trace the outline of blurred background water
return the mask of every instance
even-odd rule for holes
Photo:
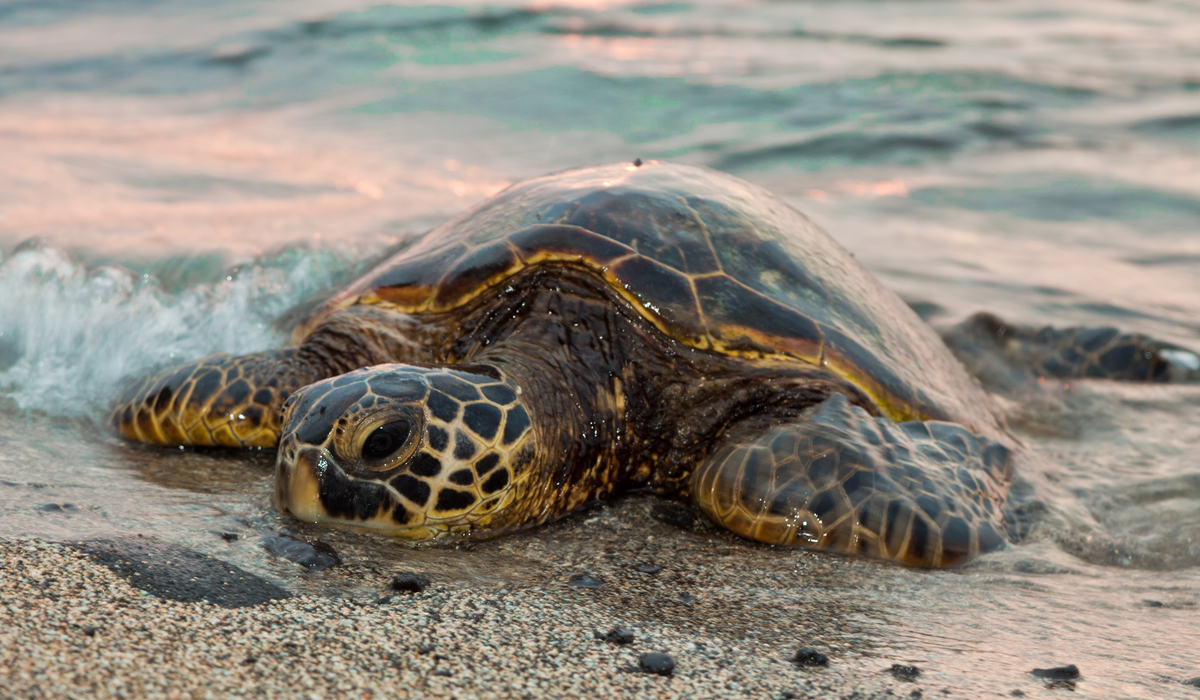
[[[355,275],[367,260],[521,178],[576,165],[641,157],[708,165],[767,186],[813,218],[934,323],[952,322],[982,308],[1030,324],[1117,325],[1200,351],[1200,5],[1186,2],[946,1],[787,2],[715,0],[655,3],[586,0],[379,6],[355,0],[165,1],[0,0],[0,513],[0,536],[70,537],[118,532],[158,532],[293,584],[298,574],[252,547],[226,551],[211,529],[240,530],[253,535],[296,527],[269,512],[270,457],[198,452],[171,454],[120,444],[102,426],[108,404],[128,377],[217,351],[243,353],[280,345],[287,335],[276,319],[296,304]],[[1086,571],[1089,596],[1108,601],[1126,633],[1156,636],[1153,668],[1131,666],[1130,678],[1186,677],[1185,650],[1200,641],[1200,390],[1084,382],[1001,400],[1018,435],[1037,457],[1026,475],[1040,496],[1067,517],[1059,531],[996,556],[982,566],[1031,577],[1069,598]],[[1042,629],[1043,643],[1085,654],[1097,630],[1083,622],[1072,631]],[[1002,598],[984,622],[1022,644],[1031,633]],[[1142,596],[1166,598],[1188,622],[1148,621],[1136,607]],[[980,615],[975,584],[950,577],[937,583],[961,597],[963,616]],[[390,545],[347,536],[339,545],[372,556],[401,556]],[[1138,680],[1119,692],[1152,696],[1179,687]],[[918,614],[895,634],[929,635]],[[1034,601],[1030,619],[1057,618]],[[499,564],[490,560],[470,575],[492,575]],[[901,602],[920,609],[919,591]]]

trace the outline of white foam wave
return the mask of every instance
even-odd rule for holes
[[[217,352],[240,354],[276,347],[287,341],[269,325],[277,316],[308,295],[331,284],[339,265],[316,253],[285,256],[279,260],[242,266],[217,282],[199,284],[174,293],[163,290],[156,277],[116,266],[93,267],[79,264],[52,247],[18,252],[0,263],[0,391],[24,410],[34,409],[61,416],[97,416],[106,411],[128,380],[168,365],[190,361]]]

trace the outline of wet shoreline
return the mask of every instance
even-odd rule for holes
[[[1114,596],[1096,569],[1057,554],[1045,544],[1006,549],[959,570],[929,571],[751,544],[697,521],[682,527],[659,522],[659,500],[635,496],[527,534],[418,554],[397,548],[387,560],[344,549],[336,566],[309,569],[286,560],[291,579],[237,570],[218,559],[149,536],[75,543],[0,539],[0,609],[7,621],[0,635],[10,673],[0,680],[0,692],[10,697],[199,697],[209,691],[224,696],[407,697],[919,697],[974,697],[1022,693],[1036,697],[1054,688],[1075,690],[1073,697],[1192,697],[1192,645],[1154,639],[1200,641],[1200,597],[1185,571],[1143,577]],[[531,563],[511,581],[460,579],[438,559],[524,556]],[[668,653],[676,668],[669,678],[644,672],[638,660],[647,653]],[[1030,672],[1076,664],[1078,678],[1040,677]],[[793,661],[803,647],[828,656],[826,666]],[[613,627],[633,632],[633,643],[622,645]]]

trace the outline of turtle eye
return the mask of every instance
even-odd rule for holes
[[[364,441],[361,454],[363,459],[370,461],[378,461],[386,459],[402,448],[408,441],[412,432],[412,427],[410,422],[406,420],[399,420],[379,426]]]

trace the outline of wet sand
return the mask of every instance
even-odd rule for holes
[[[879,697],[906,689],[882,676],[863,678],[846,669],[802,670],[787,661],[787,648],[766,648],[752,639],[725,638],[692,630],[681,620],[672,621],[667,604],[660,619],[635,620],[610,595],[567,587],[535,587],[518,590],[456,590],[433,584],[423,593],[397,594],[385,602],[300,596],[248,607],[226,608],[211,603],[166,601],[141,592],[103,567],[62,546],[27,541],[5,543],[0,549],[10,562],[1,595],[10,622],[1,634],[9,674],[0,684],[5,697],[723,697],[738,695],[757,697],[813,697],[857,691],[860,697]],[[669,653],[677,665],[670,679],[638,671],[638,655],[649,650]],[[593,631],[607,632],[618,620],[626,620],[636,636],[632,645],[618,645],[596,638]],[[713,610],[707,622],[717,626],[729,623]]]
[[[0,696],[17,698],[366,697],[714,697],[920,697],[1055,696],[1071,688],[1074,697],[1189,697],[1198,690],[1185,684],[1200,668],[1164,673],[1153,665],[1139,666],[1141,654],[1165,660],[1143,631],[1121,618],[1127,613],[1168,635],[1195,626],[1196,591],[1144,592],[1121,612],[1086,589],[1087,573],[1032,559],[1030,550],[1010,551],[955,572],[929,572],[743,543],[654,499],[633,498],[533,532],[447,551],[455,556],[523,556],[537,563],[508,581],[458,581],[422,557],[375,562],[348,555],[331,568],[301,572],[281,587],[218,560],[153,538],[126,538],[80,544],[25,540],[0,541],[0,668]],[[1122,644],[1093,631],[1094,658],[1058,658],[1055,643],[1066,649],[1079,619],[1096,619],[1098,604],[1127,635]],[[668,678],[640,671],[639,657],[650,652],[666,653],[676,665]],[[1071,682],[1039,679],[1028,672],[1078,662],[1083,677]],[[391,581],[406,572],[426,576],[430,584],[421,592],[391,591]],[[829,655],[828,666],[802,667],[791,660],[801,646]],[[614,626],[633,631],[633,643],[622,645],[602,638]],[[1054,599],[1052,579],[1072,577],[1068,601]],[[1023,645],[994,618],[999,597]],[[891,671],[893,665],[915,665],[922,671],[913,681]],[[570,584],[584,573],[598,582],[598,589]],[[1022,599],[1039,609],[1034,619],[1019,610]]]

